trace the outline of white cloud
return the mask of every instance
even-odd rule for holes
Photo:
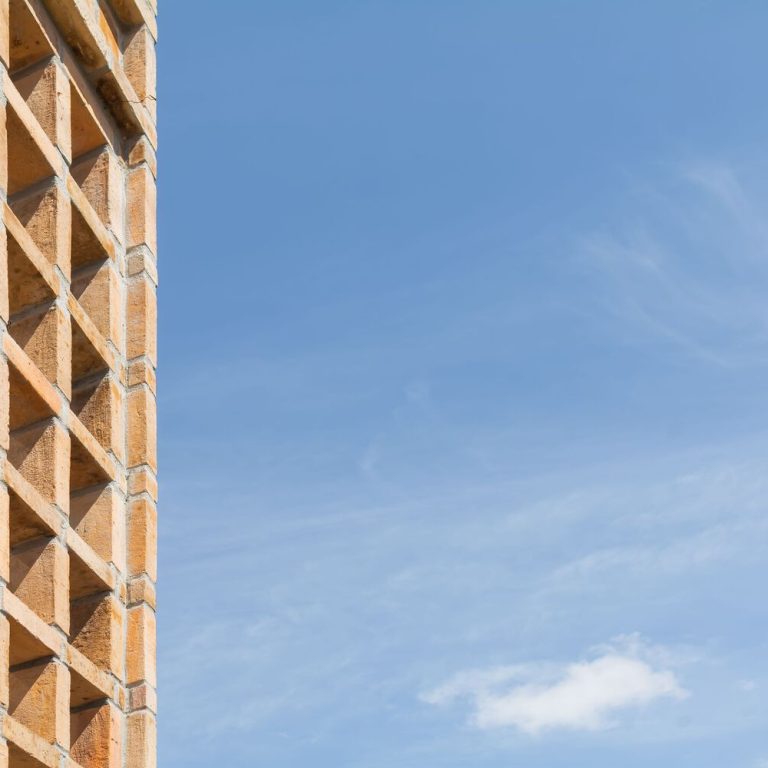
[[[615,724],[614,715],[623,710],[640,707],[660,699],[680,700],[689,696],[671,669],[655,668],[654,663],[666,654],[641,644],[635,636],[628,641],[620,641],[617,645],[605,647],[602,653],[593,659],[564,665],[530,665],[503,667],[461,673],[445,684],[423,695],[423,700],[434,705],[447,705],[458,699],[467,699],[472,703],[471,724],[480,729],[513,728],[531,734],[557,729],[592,731],[607,729]]]

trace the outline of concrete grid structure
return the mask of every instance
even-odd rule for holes
[[[0,0],[0,395],[0,768],[119,768],[155,766],[156,716],[155,626],[156,522],[155,367],[156,363],[155,104],[155,9],[153,0]]]

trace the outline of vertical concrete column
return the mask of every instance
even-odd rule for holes
[[[127,764],[133,768],[152,765],[156,748],[156,712],[157,708],[155,586],[157,575],[157,500],[156,375],[157,353],[156,333],[157,315],[156,219],[156,164],[154,150],[146,139],[142,139],[131,149],[126,186],[127,218],[126,222],[127,258],[127,319],[126,350],[128,377],[127,463],[130,475],[127,514],[126,566],[128,579],[127,648],[126,682],[129,688],[129,709],[127,735]],[[126,55],[132,77],[144,98],[154,99],[154,42],[146,33],[134,35]]]
[[[5,464],[9,447],[9,376],[8,363],[3,350],[3,343],[9,317],[7,237],[4,212],[7,198],[8,168],[8,157],[6,115],[6,99],[3,89],[9,63],[9,0],[0,0],[0,609],[3,604],[6,589],[10,580],[10,539],[9,496],[5,478]],[[10,625],[6,616],[0,612],[0,723],[4,723],[10,700]],[[0,768],[8,768],[9,757],[4,728],[0,728]]]

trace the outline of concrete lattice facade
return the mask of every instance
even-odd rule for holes
[[[142,768],[156,765],[155,581],[156,577],[156,453],[155,416],[156,314],[155,9],[153,0],[0,0],[0,441],[0,768],[38,766],[53,768]]]

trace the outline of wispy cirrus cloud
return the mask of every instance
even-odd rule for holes
[[[613,727],[622,711],[647,705],[662,699],[683,700],[689,695],[668,663],[669,655],[644,644],[636,637],[632,636],[600,649],[593,658],[565,664],[537,663],[462,672],[444,684],[423,694],[422,699],[431,705],[444,706],[461,699],[470,703],[470,724],[479,729],[511,728],[534,735],[553,730],[599,731]]]
[[[549,577],[550,582],[574,585],[575,581],[612,571],[630,572],[643,576],[649,573],[673,574],[681,572],[691,572],[698,568],[704,568],[737,558],[755,557],[755,544],[762,548],[768,535],[768,520],[748,520],[743,522],[728,524],[718,524],[673,539],[668,542],[657,542],[644,546],[631,545],[598,549],[558,567]]]
[[[582,239],[579,254],[600,286],[598,294],[625,333],[638,333],[647,338],[673,345],[697,359],[727,368],[768,362],[768,314],[763,297],[768,286],[768,218],[760,176],[728,161],[705,161],[687,164],[657,179],[653,185],[637,185],[631,215],[615,225],[594,231]]]

